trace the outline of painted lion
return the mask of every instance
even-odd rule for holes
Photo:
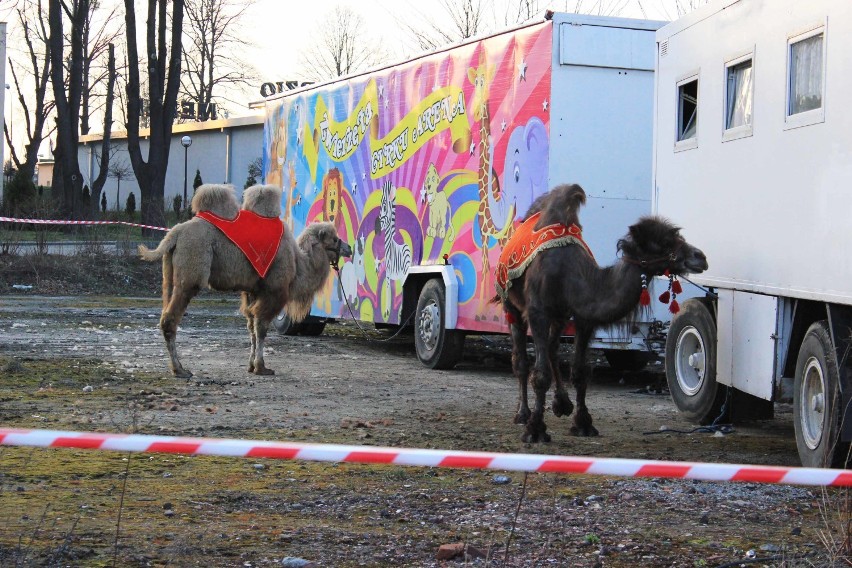
[[[427,170],[427,174],[423,183],[422,194],[428,205],[429,209],[429,226],[427,229],[427,236],[443,238],[446,236],[449,241],[453,240],[455,236],[448,199],[444,192],[438,190],[440,179],[437,169],[433,163],[430,163]]]

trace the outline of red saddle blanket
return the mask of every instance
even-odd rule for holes
[[[575,224],[568,226],[557,224],[548,225],[538,229],[534,228],[540,217],[540,213],[536,213],[520,225],[506,244],[501,253],[496,269],[496,286],[497,292],[501,299],[506,299],[513,280],[521,276],[532,261],[542,251],[552,248],[573,245],[581,245],[590,256],[594,257],[588,245],[583,241],[581,229]]]
[[[200,211],[195,215],[214,225],[244,253],[261,278],[265,277],[271,265],[275,258],[282,238],[284,227],[282,220],[276,217],[265,217],[248,210],[240,210],[236,218],[232,219],[224,219],[208,211]]]

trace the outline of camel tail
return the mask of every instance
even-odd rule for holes
[[[156,249],[152,250],[141,243],[138,247],[138,251],[142,259],[146,261],[155,261],[162,258],[162,298],[164,310],[171,301],[173,276],[172,253],[176,245],[176,232],[171,230],[160,243]]]

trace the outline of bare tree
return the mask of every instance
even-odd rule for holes
[[[61,0],[49,0],[48,15],[50,34],[51,79],[57,116],[57,143],[54,172],[61,175],[54,175],[53,186],[62,196],[62,214],[68,217],[76,217],[80,211],[83,181],[77,158],[77,148],[79,140],[78,127],[82,92],[81,87],[83,54],[82,43],[83,25],[89,10],[89,0],[72,0],[71,5]],[[66,16],[70,22],[70,53],[66,62],[64,51],[64,20]],[[66,89],[66,68],[70,80]]]
[[[387,54],[378,42],[374,41],[367,32],[363,18],[348,7],[337,5],[327,19],[323,20],[317,30],[315,41],[302,56],[305,78],[317,81],[326,80],[365,70],[387,60]]]
[[[600,16],[619,16],[630,4],[632,0],[574,0],[573,13],[590,14]],[[569,3],[569,10],[571,8]]]
[[[420,12],[416,17],[408,17],[402,24],[417,48],[426,51],[430,51],[442,46],[458,42],[492,30],[494,25],[489,25],[485,8],[482,0],[440,0],[438,3],[443,16],[436,18],[431,15],[435,11],[430,9],[430,16]]]
[[[103,136],[101,142],[101,150],[98,175],[92,181],[91,214],[97,214],[100,200],[100,194],[106,181],[111,157],[114,153],[111,146],[111,137],[113,106],[117,74],[116,70],[115,49],[113,44],[109,44],[107,52],[106,95],[103,122]],[[88,100],[84,97],[84,101]]]
[[[679,17],[696,9],[706,4],[708,0],[674,0],[677,12],[677,16]]]
[[[56,114],[57,136],[53,185],[55,193],[62,195],[62,214],[71,217],[77,217],[83,212],[84,206],[82,191],[83,182],[78,159],[79,128],[86,81],[84,74],[91,68],[87,65],[89,49],[87,31],[92,20],[92,12],[97,9],[98,0],[49,0],[48,14],[51,76]],[[104,106],[104,136],[102,141],[101,170],[94,183],[97,198],[104,183],[108,165],[114,86],[116,71],[114,48],[109,43],[105,48],[107,54],[106,87],[107,91]],[[64,28],[65,19],[70,23],[69,37],[64,36]],[[93,204],[86,213],[91,215],[97,209]],[[69,52],[66,58],[65,51],[66,43]]]
[[[114,160],[109,164],[108,173],[109,177],[116,179],[116,210],[121,211],[120,196],[120,184],[122,180],[130,179],[133,174],[133,169],[125,160]]]
[[[94,114],[105,111],[109,80],[116,80],[118,70],[115,65],[114,44],[119,40],[120,30],[114,23],[118,12],[118,7],[114,5],[108,9],[104,8],[101,0],[90,0],[90,9],[83,23],[82,39],[83,43],[83,67],[81,92],[80,132],[84,135],[90,133],[90,123]],[[113,68],[109,67],[110,56],[113,60]]]
[[[20,70],[15,59],[9,58],[9,67],[12,77],[17,103],[24,117],[27,142],[23,159],[18,155],[13,144],[10,126],[12,116],[4,125],[4,133],[11,160],[26,179],[32,179],[38,158],[38,152],[45,137],[51,135],[52,129],[45,130],[47,119],[55,106],[47,88],[50,77],[49,32],[45,25],[46,19],[41,1],[26,0],[15,8],[15,16],[18,21],[26,48],[27,64]],[[23,70],[23,76],[18,75]]]
[[[132,167],[139,185],[141,197],[141,219],[144,224],[161,226],[165,224],[164,191],[177,98],[180,86],[184,0],[147,0],[146,47],[145,67],[147,71],[149,130],[147,161],[143,158],[140,143],[140,119],[142,108],[138,50],[136,46],[137,31],[134,0],[124,0],[128,58],[127,105],[127,124],[128,150]],[[168,29],[169,19],[169,6],[171,6],[171,30]]]
[[[239,25],[246,12],[255,1],[219,0],[185,0],[185,13],[183,63],[184,71],[181,75],[181,93],[195,103],[195,118],[202,119],[208,118],[215,94],[219,100],[234,101],[228,98],[227,92],[249,86],[258,78],[254,67],[239,56],[241,48],[246,45],[246,34],[239,33]]]

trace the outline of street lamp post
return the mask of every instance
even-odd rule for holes
[[[188,135],[184,135],[181,139],[181,143],[185,150],[184,186],[183,197],[183,210],[185,211],[188,209],[187,204],[187,167],[188,149],[192,142],[192,138]]]

